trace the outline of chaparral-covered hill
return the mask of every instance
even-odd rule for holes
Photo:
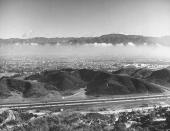
[[[51,93],[55,93],[56,95],[60,95],[64,92],[69,92],[78,90],[82,88],[84,88],[86,92],[84,93],[87,95],[121,95],[126,94],[147,93],[162,93],[163,89],[160,87],[150,83],[144,80],[131,77],[131,76],[120,74],[114,74],[102,71],[93,70],[85,69],[64,69],[62,70],[56,70],[42,71],[44,72],[34,74],[27,77],[23,80],[15,78],[5,77],[1,78],[0,83],[0,96],[3,97],[7,97],[11,96],[13,91],[14,92],[20,94],[25,98],[36,98],[45,96],[50,94]]]
[[[146,80],[157,84],[163,85],[169,87],[170,85],[170,70],[168,68],[164,68],[164,69],[157,70],[152,72],[152,74],[146,78]]]

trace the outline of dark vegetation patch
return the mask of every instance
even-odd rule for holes
[[[69,69],[53,70],[46,70],[40,73],[38,73],[31,75],[27,77],[23,80],[12,78],[2,78],[0,81],[0,93],[1,97],[6,96],[7,97],[11,95],[11,92],[16,92],[20,94],[22,94],[22,96],[26,98],[31,97],[38,97],[45,96],[51,92],[51,91],[55,92],[59,92],[62,94],[74,94],[75,91],[80,89],[81,88],[86,88],[86,94],[89,95],[119,95],[123,94],[144,93],[162,93],[163,91],[161,88],[146,81],[149,81],[153,79],[157,79],[166,80],[166,82],[170,82],[170,73],[167,72],[167,70],[163,70],[160,74],[155,72],[151,72],[153,73],[146,79],[140,79],[145,77],[148,75],[144,69],[140,70],[135,70],[135,68],[132,74],[132,70],[130,67],[130,73],[126,73],[130,75],[125,75],[120,72],[120,70],[118,74],[113,72],[113,73],[102,71],[87,69],[71,69],[67,68]],[[138,76],[142,78],[135,78],[132,76],[137,74],[138,71]],[[127,72],[124,69],[123,72]],[[157,74],[159,75],[158,77]]]

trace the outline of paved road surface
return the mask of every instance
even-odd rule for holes
[[[170,98],[170,95],[151,95],[147,96],[131,97],[116,98],[104,99],[97,99],[81,100],[74,100],[66,101],[46,102],[34,103],[30,103],[14,104],[0,104],[0,108],[4,108],[19,109],[25,109],[38,108],[53,107],[57,107],[74,106],[89,105],[98,104],[102,104],[113,103],[130,102],[145,100],[150,100],[161,99],[165,99]]]

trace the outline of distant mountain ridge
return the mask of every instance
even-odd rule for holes
[[[102,43],[108,43],[113,45],[120,44],[127,45],[128,43],[132,43],[136,45],[146,45],[144,44],[150,45],[154,45],[158,44],[165,45],[169,45],[170,41],[170,36],[158,37],[154,37],[137,35],[133,35],[115,34],[106,34],[108,35],[104,35],[97,37],[78,37],[80,38],[72,37],[68,37],[58,38],[60,37],[52,38],[38,37],[25,39],[17,38],[4,39],[0,39],[0,43],[1,45],[6,44],[11,44],[18,43],[22,44],[27,43],[36,43],[41,45],[48,44],[54,45],[58,43],[63,44],[68,44],[72,45],[81,44],[85,44]]]

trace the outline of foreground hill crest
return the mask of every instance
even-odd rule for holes
[[[52,94],[57,96],[74,94],[74,92],[83,88],[85,89],[85,94],[94,96],[99,95],[120,95],[127,94],[150,93],[162,93],[163,89],[158,86],[148,82],[143,79],[140,79],[134,78],[130,76],[121,74],[117,74],[101,71],[85,69],[63,69],[61,70],[54,70],[44,71],[40,73],[34,74],[27,77],[23,80],[20,79],[7,77],[1,78],[0,83],[0,96],[3,97],[7,97],[11,96],[13,92],[17,93],[21,95],[25,98],[37,98],[45,96]]]

